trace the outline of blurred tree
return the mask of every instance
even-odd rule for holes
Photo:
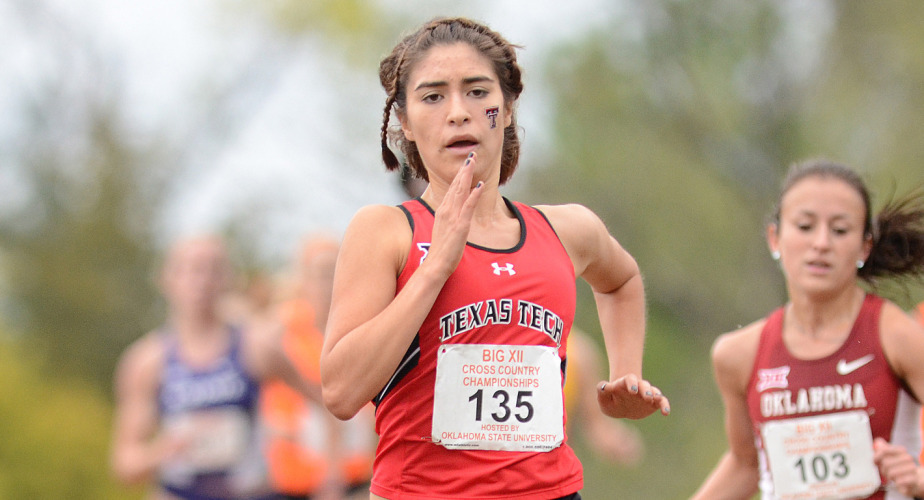
[[[713,0],[696,6],[681,2],[632,3],[634,11],[613,16],[612,25],[588,36],[581,47],[568,47],[548,65],[556,92],[557,154],[547,175],[536,175],[532,187],[543,197],[580,200],[598,211],[620,241],[636,256],[645,275],[651,301],[681,318],[688,332],[713,334],[717,328],[727,329],[756,316],[781,298],[780,282],[758,236],[767,194],[760,191],[777,176],[780,156],[794,146],[786,132],[794,127],[791,116],[767,102],[750,102],[735,74],[746,64],[765,60],[783,22],[768,3],[738,3]]]
[[[189,179],[188,170],[213,163],[215,152],[234,140],[238,131],[273,88],[272,75],[282,60],[291,55],[268,37],[265,47],[254,47],[251,56],[221,79],[204,83],[195,105],[183,109],[170,128],[149,130],[132,116],[134,104],[126,96],[124,69],[117,55],[106,51],[90,28],[44,2],[15,2],[8,11],[30,29],[31,47],[43,64],[25,79],[9,89],[19,121],[10,141],[0,150],[0,179],[11,181],[0,214],[0,274],[4,295],[0,301],[7,322],[56,370],[91,377],[98,386],[108,391],[117,354],[131,341],[163,320],[163,308],[152,277],[164,238],[162,220],[165,204],[175,187]],[[228,226],[252,226],[259,223],[260,213],[242,210]],[[232,247],[248,247],[251,243],[231,241]],[[241,257],[255,257],[245,251]]]
[[[630,2],[614,6],[610,23],[551,60],[547,71],[555,96],[556,155],[531,185],[536,198],[555,201],[581,200],[599,212],[623,244],[638,258],[649,286],[651,301],[681,318],[688,332],[711,336],[759,317],[784,299],[782,280],[765,247],[763,225],[774,201],[782,174],[791,162],[814,156],[827,156],[847,162],[894,183],[924,182],[916,160],[922,157],[920,141],[898,141],[921,133],[921,90],[922,38],[917,29],[920,14],[906,15],[906,8],[877,9],[862,3],[741,2],[712,0],[705,2]],[[868,54],[871,65],[857,60],[856,53]]]
[[[47,353],[48,365],[68,372],[89,374],[102,386],[107,386],[114,358],[129,340],[151,324],[156,302],[149,271],[154,255],[152,236],[148,231],[156,202],[151,184],[139,181],[142,155],[117,138],[107,114],[95,115],[87,138],[93,150],[81,159],[66,155],[52,144],[44,143],[41,132],[34,135],[37,141],[22,162],[28,174],[24,180],[34,192],[29,204],[21,213],[5,214],[0,220],[0,230],[5,256],[3,270],[10,294],[7,298],[18,313],[16,327],[27,333],[24,340],[39,345],[38,352]]]
[[[720,0],[697,2],[664,1],[611,3],[600,18],[608,21],[550,58],[545,72],[554,102],[554,141],[548,161],[531,177],[529,197],[545,203],[580,201],[601,214],[613,233],[637,258],[646,280],[652,317],[646,356],[646,373],[672,398],[673,420],[647,419],[639,423],[651,449],[642,468],[671,469],[674,482],[657,481],[636,471],[615,471],[587,461],[589,498],[614,490],[628,493],[620,498],[683,498],[692,493],[724,450],[719,404],[709,365],[709,345],[717,334],[757,319],[785,300],[782,277],[765,249],[764,226],[778,192],[780,179],[791,162],[824,155],[862,169],[882,199],[924,184],[920,135],[924,134],[924,33],[919,29],[924,13],[905,2],[871,5],[861,2],[740,2]],[[906,306],[924,297],[920,286],[897,294],[888,286],[889,296]],[[589,292],[582,288],[577,323],[593,319]],[[598,332],[599,326],[588,323],[580,326]]]
[[[3,176],[12,180],[16,196],[7,199],[6,211],[0,212],[0,247],[4,256],[0,263],[7,294],[3,299],[11,326],[45,363],[45,369],[61,374],[88,376],[106,392],[117,352],[152,323],[157,301],[149,274],[155,251],[152,227],[171,169],[162,163],[166,148],[154,141],[139,141],[126,122],[119,82],[110,67],[80,30],[45,15],[44,4],[22,4],[11,11],[34,29],[32,34],[41,40],[42,69],[9,91],[17,95],[18,134],[2,152]]]
[[[390,47],[393,33],[400,30],[398,22],[401,18],[382,8],[381,3],[374,0],[317,0],[310,2],[294,0],[275,0],[267,2],[251,2],[243,7],[261,12],[269,21],[283,32],[295,36],[314,36],[326,44],[337,57],[344,57],[350,62],[364,67],[372,63],[378,65],[379,51]]]

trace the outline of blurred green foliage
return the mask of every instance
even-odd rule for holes
[[[126,500],[141,497],[140,491],[123,489],[116,484],[110,475],[108,465],[108,438],[112,413],[107,398],[96,386],[84,380],[49,375],[40,365],[35,355],[10,342],[5,335],[0,336],[0,433],[3,437],[0,449],[0,499],[99,499]]]
[[[644,373],[672,399],[672,416],[639,421],[650,450],[643,465],[624,471],[600,462],[577,443],[587,470],[587,498],[686,498],[696,489],[726,449],[721,401],[712,378],[708,349],[718,334],[756,320],[786,300],[782,277],[766,250],[764,226],[778,193],[779,182],[790,163],[822,155],[857,167],[869,181],[877,205],[924,184],[924,142],[911,138],[924,136],[924,32],[914,28],[924,22],[924,13],[905,2],[872,5],[864,2],[808,3],[710,1],[700,2],[631,2],[631,16],[612,15],[613,21],[565,48],[547,62],[546,72],[555,98],[553,156],[529,180],[528,197],[538,203],[580,201],[598,212],[620,242],[637,258],[646,280],[651,312]],[[907,308],[924,298],[920,283],[884,283],[878,291]],[[578,321],[587,332],[598,332],[589,291],[581,292]]]
[[[0,271],[8,287],[3,300],[16,315],[11,319],[17,329],[27,333],[23,338],[47,369],[88,378],[99,388],[108,388],[116,357],[130,341],[152,325],[158,315],[158,302],[150,272],[156,256],[152,229],[161,183],[149,170],[157,155],[135,148],[117,125],[111,109],[94,108],[83,135],[70,137],[73,142],[85,142],[86,154],[75,155],[67,143],[58,142],[51,132],[59,104],[52,98],[33,111],[31,124],[35,129],[32,143],[20,149],[24,183],[33,189],[32,200],[22,213],[0,214],[0,240],[3,244]]]

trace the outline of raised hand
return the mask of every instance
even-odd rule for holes
[[[597,397],[600,408],[603,413],[611,417],[618,418],[641,419],[659,410],[664,415],[670,414],[670,405],[668,399],[662,395],[660,390],[653,386],[647,381],[639,378],[633,374],[629,374],[615,380],[598,383]]]
[[[474,165],[477,160],[476,154],[472,151],[457,173],[441,202],[435,210],[435,218],[430,248],[426,261],[441,268],[447,277],[454,271],[461,259],[471,226],[475,208],[483,191],[484,183],[480,182],[472,188]]]

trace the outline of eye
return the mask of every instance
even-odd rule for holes
[[[807,223],[799,223],[795,225],[800,231],[805,232],[809,231],[812,229],[812,225]]]
[[[850,232],[848,228],[837,227],[833,227],[835,228],[832,228],[832,232],[836,235],[844,235]]]
[[[487,97],[489,93],[488,90],[481,88],[475,88],[468,93],[474,97],[479,98]]]
[[[434,103],[438,102],[442,99],[442,95],[437,93],[428,93],[430,94],[426,94],[420,99],[424,102],[429,103]]]

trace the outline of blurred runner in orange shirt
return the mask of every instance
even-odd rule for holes
[[[284,499],[335,499],[368,496],[368,483],[371,477],[374,442],[374,431],[370,411],[362,412],[349,422],[336,421],[322,406],[305,399],[284,384],[271,383],[264,386],[261,411],[267,431],[266,451],[272,485]],[[296,260],[295,281],[291,296],[279,306],[279,317],[284,326],[282,343],[285,351],[304,377],[310,382],[320,384],[320,355],[330,302],[331,286],[339,245],[333,237],[314,236],[306,240]]]

